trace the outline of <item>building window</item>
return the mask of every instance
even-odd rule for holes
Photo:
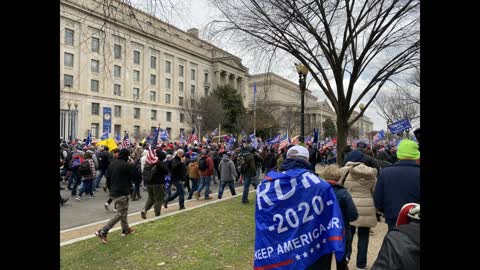
[[[64,87],[73,87],[73,76],[71,75],[64,74]]]
[[[151,56],[151,67],[152,69],[156,69],[156,57],[155,56]]]
[[[97,60],[92,59],[91,62],[91,72],[96,73],[100,72],[99,71],[99,61]]]
[[[99,128],[99,124],[97,123],[92,123],[91,126],[91,133],[92,139],[94,139],[98,138],[99,132],[98,134]]]
[[[166,120],[167,122],[171,122],[171,118],[172,114],[171,112],[166,112]]]
[[[91,111],[92,115],[99,115],[100,108],[100,104],[98,103],[92,103],[92,109]]]
[[[155,102],[156,100],[156,92],[155,91],[151,91],[150,94],[150,101],[151,101]]]
[[[98,53],[99,52],[100,40],[98,38],[92,37],[91,44],[91,51],[94,52]]]
[[[134,70],[133,73],[133,80],[138,82],[139,80],[140,82],[140,72],[136,70]]]
[[[119,106],[115,105],[114,108],[114,116],[117,117],[121,117],[121,106]]]
[[[121,135],[121,125],[116,125],[118,124],[114,125],[114,132],[115,138],[117,135]]]
[[[150,74],[150,81],[151,85],[156,85],[156,75]]]
[[[140,108],[134,108],[134,118],[136,119],[140,119]]]
[[[157,118],[157,111],[155,110],[151,110],[151,120],[156,120]]]
[[[170,61],[166,61],[166,68],[165,66],[166,71],[164,72],[168,73],[171,73],[171,62]]]
[[[140,52],[135,50],[134,51],[134,64],[140,64]]]
[[[121,96],[121,85],[117,84],[114,84],[114,95]]]
[[[118,44],[114,44],[114,58],[117,59],[121,59],[121,54],[122,46]]]
[[[193,80],[194,82],[195,78],[195,70],[193,69],[191,69],[191,80]]]
[[[91,91],[94,92],[99,92],[99,81],[97,80],[91,80]]]
[[[134,135],[137,136],[140,134],[140,126],[134,126]]]
[[[71,67],[73,67],[74,55],[69,53],[66,53],[65,51],[64,56],[64,66]]]
[[[193,109],[195,105],[195,101],[192,97],[191,102],[191,106]]]
[[[183,93],[184,87],[184,83],[183,82],[179,82],[179,92],[182,93]]]
[[[195,97],[195,85],[191,85],[191,96],[194,97]]]
[[[185,121],[185,116],[182,112],[180,115],[180,123],[184,123]]]
[[[166,104],[170,104],[170,100],[171,102],[170,97],[171,97],[170,94],[166,94],[165,97],[165,102]]]
[[[166,88],[169,89],[171,88],[171,80],[167,78],[165,80]]]
[[[183,65],[179,65],[179,77],[184,77],[184,66]]]
[[[183,97],[179,97],[179,106],[183,106],[183,102],[184,98]]]
[[[133,88],[133,98],[135,99],[139,99],[139,88]]]
[[[64,42],[66,46],[67,45],[73,46],[74,44],[74,30],[68,29],[66,27],[65,32],[65,38]]]
[[[208,82],[208,73],[204,73],[204,81],[207,82]]]
[[[209,89],[207,88],[206,87],[204,91],[205,97],[207,97],[209,93]]]
[[[185,136],[185,133],[184,128],[180,128],[180,134],[184,134]]]
[[[114,65],[114,77],[117,78],[121,78],[121,67],[117,65]]]

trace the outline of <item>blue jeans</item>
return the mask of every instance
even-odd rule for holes
[[[200,181],[199,186],[197,190],[199,193],[203,190],[204,186],[206,188],[205,193],[205,197],[206,199],[209,195],[210,189],[209,190],[210,186],[211,176],[200,176]]]
[[[78,196],[80,197],[83,195],[84,191],[85,193],[90,195],[93,196],[92,185],[94,178],[90,178],[92,179],[84,179],[81,187],[80,187]]]
[[[166,197],[166,201],[169,202],[173,200],[178,196],[179,198],[179,205],[180,207],[184,207],[184,185],[183,181],[176,180],[171,182],[171,185],[173,185],[176,187],[176,191],[170,196]]]
[[[368,227],[358,227],[358,235],[357,250],[357,254],[356,267],[359,268],[365,268],[367,264],[367,256],[369,240],[369,232],[370,228]],[[350,244],[345,246],[345,256],[350,259],[352,252],[352,241],[350,241]],[[353,240],[357,227],[353,226],[350,227],[351,231],[351,239]]]
[[[190,178],[190,180],[192,183],[191,190],[188,195],[188,200],[192,199],[193,194],[198,188],[199,183],[199,179],[196,179]]]
[[[221,181],[218,196],[218,198],[221,199],[224,191],[225,186],[228,185],[232,196],[236,195],[236,194],[233,181],[227,181],[229,182]]]
[[[93,184],[94,189],[99,188],[99,185],[102,178],[104,175],[106,178],[106,173],[107,169],[99,169],[99,172],[95,180],[94,186]]]
[[[256,185],[254,181],[254,177],[248,177],[244,175],[242,175],[243,180],[244,184],[244,188],[242,198],[242,202],[244,202],[244,203],[248,201],[248,196],[250,183],[251,184],[256,188]]]

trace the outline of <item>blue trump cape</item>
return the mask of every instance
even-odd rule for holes
[[[255,236],[254,269],[259,270],[273,269],[286,270],[298,270],[307,268],[323,256],[330,253],[334,253],[337,260],[343,259],[345,250],[344,227],[341,210],[331,185],[311,172],[305,169],[292,169],[285,172],[269,172],[257,188],[255,218]]]

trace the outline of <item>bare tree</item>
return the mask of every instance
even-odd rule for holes
[[[399,120],[403,119],[407,119],[411,122],[415,120],[420,118],[420,108],[419,104],[412,102],[404,96],[403,92],[397,90],[391,93],[381,93],[375,101],[377,112],[382,118],[386,120],[388,126],[389,125]]]
[[[206,134],[205,132],[208,130],[212,130],[218,127],[219,123],[223,125],[226,119],[222,104],[220,100],[215,96],[211,95],[212,96],[203,97],[199,99],[190,99],[191,102],[185,101],[183,107],[179,111],[184,114],[185,120],[187,124],[195,128],[198,131],[201,127],[202,134]],[[201,120],[197,119],[200,115]]]
[[[338,140],[338,151],[342,152],[346,144],[348,128],[358,120],[373,101],[384,85],[398,74],[414,66],[419,60],[419,0],[378,0],[368,1],[338,0],[334,1],[280,0],[209,0],[223,13],[223,19],[215,21],[211,27],[212,35],[228,35],[239,44],[243,44],[249,50],[275,54],[277,49],[288,53],[308,68],[311,75],[333,105],[337,116]],[[349,121],[350,116],[364,97],[368,100],[362,112]],[[354,90],[360,77],[367,78],[367,84],[354,99]],[[338,162],[342,162],[341,157]]]
[[[281,127],[285,128],[288,132],[290,137],[296,136],[294,134],[299,127],[299,120],[298,122],[299,116],[299,112],[295,109],[291,107],[287,107],[287,108],[281,111],[279,120]]]

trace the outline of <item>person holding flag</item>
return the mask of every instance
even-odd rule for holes
[[[282,164],[282,172],[269,172],[257,188],[256,196],[254,264],[254,269],[267,269],[290,270],[305,269],[309,270],[330,269],[331,259],[330,254],[335,253],[336,261],[341,261],[344,257],[345,250],[344,235],[344,227],[341,209],[332,187],[329,183],[319,178],[310,170],[311,166],[308,162],[309,152],[305,147],[297,145],[290,148],[287,153],[287,158]]]

